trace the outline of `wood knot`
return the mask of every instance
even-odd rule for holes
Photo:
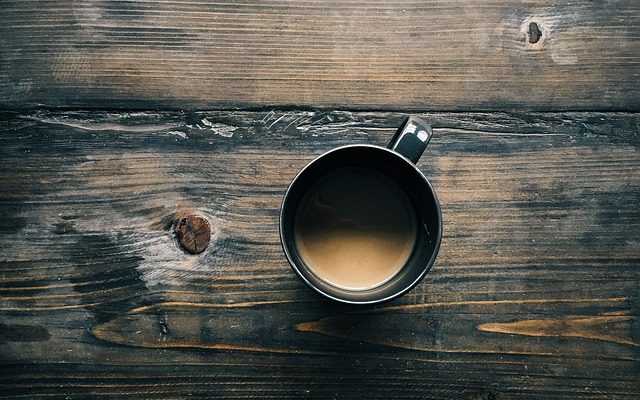
[[[204,218],[200,216],[191,215],[179,219],[175,225],[175,234],[178,242],[184,250],[192,254],[198,254],[203,252],[209,244],[211,237],[211,228],[209,222]]]
[[[548,24],[544,20],[534,16],[530,16],[523,20],[520,26],[520,33],[519,40],[524,45],[523,49],[530,51],[540,51],[546,48],[545,43],[550,39],[551,30]]]
[[[530,22],[529,25],[528,33],[527,34],[529,43],[534,44],[538,42],[542,36],[542,32],[539,28],[537,23],[535,22]]]

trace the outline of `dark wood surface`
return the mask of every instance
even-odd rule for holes
[[[443,207],[444,239],[436,264],[423,282],[403,298],[374,308],[342,307],[318,297],[292,273],[281,250],[277,231],[278,209],[289,181],[304,164],[328,149],[347,143],[385,144],[403,118],[402,112],[271,111],[154,112],[59,111],[5,112],[0,122],[0,398],[129,398],[184,399],[188,398],[451,399],[637,399],[640,391],[640,332],[639,327],[640,233],[640,114],[616,112],[509,113],[421,113],[434,126],[434,139],[418,165],[435,187]],[[203,216],[211,223],[212,240],[201,255],[188,254],[176,243],[171,223],[191,213]]]
[[[640,100],[640,24],[640,2],[627,0],[599,1],[586,0],[470,1],[431,1],[399,0],[380,2],[365,0],[331,1],[299,0],[252,1],[92,0],[1,0],[0,5],[0,106],[11,108],[32,106],[77,107],[206,109],[274,105],[352,109],[437,110],[499,110],[510,109],[565,110],[636,110]]]
[[[0,399],[300,399],[640,399],[640,40],[640,4],[636,1],[384,1],[122,1],[0,0]],[[436,188],[443,209],[444,237],[436,264],[423,282],[401,299],[375,307],[346,307],[321,299],[295,276],[282,253],[277,230],[279,206],[289,182],[303,165],[326,150],[349,143],[386,144],[405,115],[413,110],[434,126],[434,138],[418,166]]]

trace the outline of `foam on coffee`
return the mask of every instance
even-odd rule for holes
[[[299,255],[316,276],[335,286],[351,290],[366,290],[383,284],[397,274],[409,259],[416,242],[417,228],[415,212],[410,201],[401,187],[386,175],[372,169],[360,167],[348,167],[332,171],[313,184],[305,194],[296,212],[294,224],[294,238]]]

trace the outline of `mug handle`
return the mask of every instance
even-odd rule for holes
[[[408,116],[390,141],[387,147],[399,153],[410,160],[415,164],[419,159],[426,148],[433,134],[431,126],[416,116]]]

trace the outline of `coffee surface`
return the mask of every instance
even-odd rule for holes
[[[294,237],[299,254],[315,275],[335,286],[351,290],[366,290],[383,284],[400,271],[410,257],[416,241],[417,224],[414,209],[401,187],[383,173],[367,168],[349,167],[332,171],[313,184],[305,194],[297,210],[294,225]]]

